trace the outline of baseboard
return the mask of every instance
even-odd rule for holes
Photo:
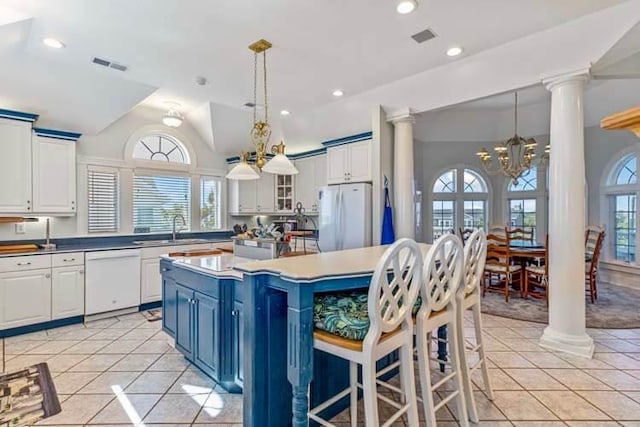
[[[83,323],[84,317],[82,316],[69,317],[71,318],[60,319],[29,325],[3,330],[0,331],[0,338],[10,337],[40,331],[74,324]]]

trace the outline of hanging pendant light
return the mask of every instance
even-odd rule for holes
[[[167,126],[176,128],[182,125],[183,121],[183,117],[178,110],[180,104],[173,102],[164,102],[169,108],[167,112],[164,115],[162,119],[163,124]]]
[[[297,175],[298,171],[293,164],[286,156],[284,141],[272,147],[270,151],[275,157],[268,159],[267,149],[272,131],[268,121],[268,104],[266,52],[273,45],[267,41],[262,39],[248,46],[254,53],[254,75],[253,126],[250,132],[250,138],[255,150],[253,162],[259,171],[264,172],[283,175]],[[227,176],[228,179],[258,179],[259,175],[253,169],[249,163],[250,159],[248,153],[242,152],[240,163],[234,167]],[[262,53],[262,62],[264,97],[264,117],[259,119],[257,110],[258,102],[257,96],[258,78],[258,57]],[[247,168],[252,170],[255,175],[249,173]]]

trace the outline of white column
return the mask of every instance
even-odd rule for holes
[[[415,122],[411,109],[405,109],[392,115],[388,120],[394,124],[394,147],[393,180],[390,186],[393,198],[393,206],[395,235],[397,239],[405,237],[415,239],[414,177],[413,124]]]
[[[585,197],[584,116],[584,85],[588,78],[588,69],[577,72],[545,79],[543,82],[552,95],[551,104],[550,139],[551,146],[549,180],[549,323],[540,340],[540,345],[548,349],[560,351],[591,358],[594,350],[593,340],[586,333],[585,300]]]

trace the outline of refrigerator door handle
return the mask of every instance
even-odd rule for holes
[[[335,221],[334,234],[335,249],[338,250],[340,249],[339,243],[340,227],[339,216],[340,208],[339,204],[340,200],[340,191],[337,191],[335,197],[335,201],[333,215],[333,220]]]
[[[344,212],[344,193],[342,190],[340,193],[340,209],[339,213],[340,231],[340,250],[344,250],[344,232],[345,226],[344,221],[345,223]]]

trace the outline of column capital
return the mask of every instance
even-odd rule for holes
[[[582,68],[558,73],[548,74],[542,75],[541,79],[547,90],[552,91],[557,86],[569,83],[581,82],[584,83],[590,79],[590,66]]]
[[[409,108],[404,108],[399,110],[394,111],[389,117],[388,115],[387,121],[393,123],[394,125],[398,123],[404,122],[415,123],[415,114],[413,110]]]

